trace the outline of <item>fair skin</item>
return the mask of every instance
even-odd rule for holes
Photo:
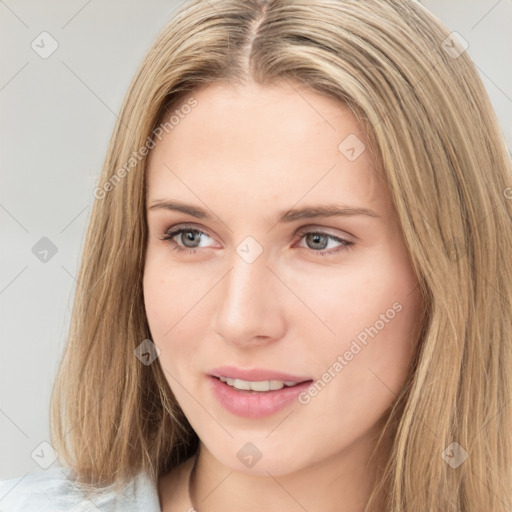
[[[362,512],[385,458],[389,443],[368,463],[382,422],[403,385],[411,365],[422,306],[421,296],[386,186],[367,149],[352,161],[337,147],[351,133],[368,146],[353,114],[343,104],[304,87],[283,83],[265,86],[218,83],[193,92],[198,105],[152,149],[147,170],[147,208],[161,201],[179,201],[207,211],[211,219],[162,208],[147,209],[148,239],[143,282],[145,306],[153,341],[160,350],[158,361],[177,400],[200,440],[199,458],[191,482],[191,500],[199,512],[217,512],[223,510],[286,512]],[[263,419],[242,417],[227,410],[211,392],[209,370],[224,365],[275,370],[318,380],[330,368],[334,377],[306,404],[297,400]],[[180,467],[158,480],[162,511],[186,510],[187,482]],[[290,222],[277,222],[278,215],[292,208],[335,204],[371,210],[376,216],[360,214],[296,219]],[[374,325],[377,331],[340,371],[332,371],[334,362],[349,350],[357,335]],[[236,249],[250,235],[263,251],[249,264]],[[249,442],[256,446],[262,457],[249,468],[236,455]],[[161,239],[170,228],[189,223],[202,233],[186,232],[166,241]],[[298,233],[303,229],[325,233],[319,236]],[[396,315],[392,304],[402,305]],[[176,252],[174,245],[191,252]],[[339,239],[353,241],[346,247]]]

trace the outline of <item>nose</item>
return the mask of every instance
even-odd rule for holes
[[[231,269],[222,280],[218,287],[218,306],[216,313],[214,329],[218,336],[230,343],[240,346],[268,343],[282,337],[285,329],[283,285],[268,266],[265,250],[255,261],[249,263],[234,252]]]

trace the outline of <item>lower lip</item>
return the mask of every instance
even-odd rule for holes
[[[224,408],[229,412],[238,416],[250,418],[262,418],[274,414],[296,400],[299,394],[307,389],[311,385],[312,381],[308,381],[289,387],[283,387],[283,389],[264,392],[249,391],[239,390],[221,381],[217,378],[209,376],[214,395]]]

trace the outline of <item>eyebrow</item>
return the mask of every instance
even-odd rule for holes
[[[371,217],[378,218],[381,217],[373,211],[366,208],[356,207],[345,205],[330,204],[291,209],[280,212],[277,219],[277,223],[284,222],[292,222],[297,220],[323,217],[364,215]],[[213,219],[213,217],[203,209],[198,207],[177,201],[163,200],[156,200],[148,207],[148,211],[153,210],[162,209],[181,212],[195,217],[201,219]]]

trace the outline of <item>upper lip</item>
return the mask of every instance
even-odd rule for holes
[[[249,369],[239,368],[232,366],[224,366],[215,368],[210,371],[210,375],[217,377],[224,377],[249,381],[263,381],[272,380],[302,382],[312,380],[310,377],[298,376],[268,369],[258,368]]]

